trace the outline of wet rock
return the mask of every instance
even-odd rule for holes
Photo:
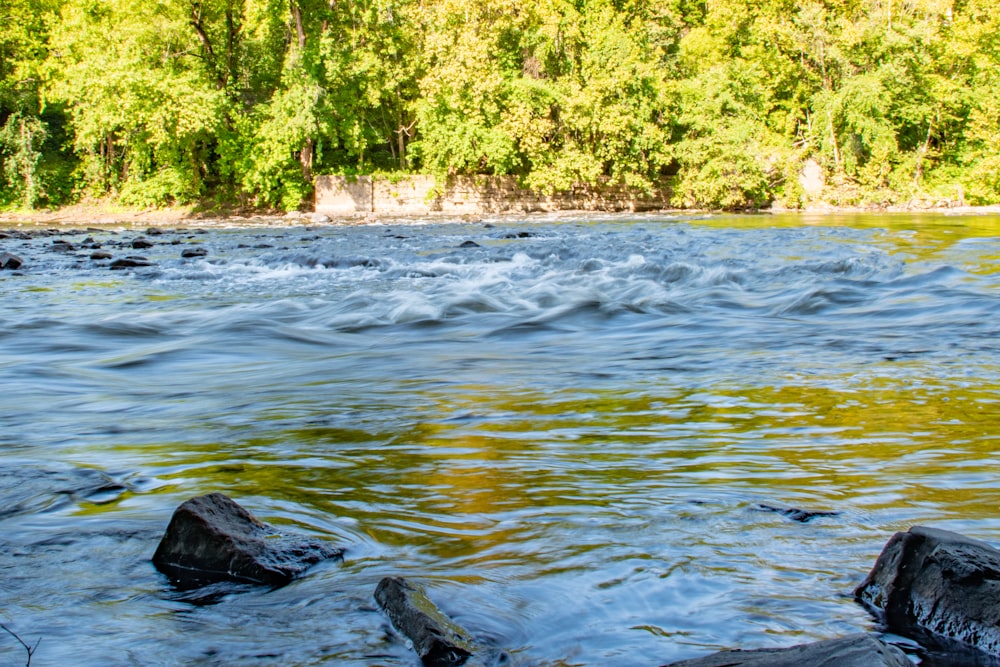
[[[112,259],[113,255],[107,251],[99,250],[94,252],[90,256],[90,260],[105,260]]]
[[[185,248],[181,253],[181,258],[194,258],[203,257],[207,256],[208,252],[205,248],[199,247],[193,248]]]
[[[72,252],[77,250],[77,247],[73,244],[67,241],[60,239],[58,239],[53,241],[51,245],[51,249],[58,252]]]
[[[164,234],[164,230],[160,228],[156,227],[151,227],[146,230],[145,234],[148,236],[159,236]]]
[[[145,249],[155,246],[154,242],[144,237],[138,237],[131,241],[131,247],[135,249]]]
[[[793,521],[803,523],[807,523],[819,517],[828,517],[837,516],[842,513],[838,511],[812,510],[808,510],[797,508],[784,508],[761,503],[756,506],[761,510],[775,512]]]
[[[420,588],[399,577],[386,577],[381,580],[375,591],[375,598],[379,606],[387,615],[395,628],[412,642],[413,647],[426,667],[452,667],[464,664],[473,654],[472,643],[467,632],[452,621],[431,602]]]
[[[263,523],[226,495],[218,492],[189,499],[177,508],[153,557],[153,564],[171,579],[178,588],[189,589],[224,581],[264,585],[277,587],[288,583],[322,560],[342,557],[343,551],[319,540],[303,536],[286,535]]]
[[[664,667],[911,667],[912,664],[901,650],[867,634],[853,634],[845,637],[778,649],[728,650],[700,658],[671,663]]]
[[[19,268],[23,265],[23,260],[19,257],[10,253],[2,252],[0,255],[0,270],[15,270]]]
[[[115,260],[108,266],[112,270],[122,270],[132,268],[151,266],[151,262],[146,257],[131,256]]]
[[[464,248],[477,248],[481,247],[481,245],[471,240],[467,240],[457,247]]]
[[[1000,656],[1000,551],[985,543],[945,530],[916,526],[905,532],[898,532],[888,541],[868,576],[853,593],[858,600],[884,618],[886,625],[895,632],[922,639],[925,634],[963,643],[995,656]]]

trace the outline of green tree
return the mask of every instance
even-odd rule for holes
[[[118,0],[97,3],[79,0],[63,5],[59,27],[50,37],[49,78],[46,94],[48,98],[65,104],[71,120],[76,151],[82,157],[85,182],[92,194],[117,191],[124,202],[143,205],[190,201],[202,194],[204,180],[209,170],[209,150],[217,130],[224,98],[211,60],[197,56],[203,47],[193,26],[198,10],[182,0],[166,0],[150,5]]]
[[[41,78],[39,69],[47,54],[49,27],[57,4],[48,0],[11,0],[0,6],[0,98],[0,185],[0,203],[17,204],[31,209],[43,202],[58,203],[66,197],[71,159],[62,153],[59,141],[63,134],[64,119],[57,108],[42,106],[39,94]]]

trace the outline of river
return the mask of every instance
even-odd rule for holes
[[[36,649],[30,665],[281,665],[415,666],[418,661],[373,603],[373,589],[384,575],[401,575],[424,584],[431,599],[512,665],[654,666],[730,647],[774,647],[877,629],[876,621],[850,597],[893,532],[924,523],[1000,544],[1000,216],[880,215],[530,217],[345,226],[225,226],[166,230],[144,251],[124,247],[145,230],[106,229],[0,239],[0,248],[25,260],[18,271],[0,271],[0,530],[0,621]],[[284,589],[234,591],[208,604],[196,604],[155,570],[149,560],[174,508],[189,497],[213,491],[227,493],[263,520],[346,547],[344,562],[322,564]],[[89,256],[97,244],[117,256],[142,253],[152,265],[116,272]],[[25,649],[0,633],[0,664],[25,665]],[[766,507],[831,511],[802,523]],[[207,250],[205,257],[181,258],[190,247]]]

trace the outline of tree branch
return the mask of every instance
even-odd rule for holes
[[[32,657],[36,651],[41,641],[40,637],[33,647],[32,647],[22,640],[20,636],[18,635],[4,624],[0,623],[0,627],[14,638],[23,646],[27,653],[27,658],[26,667],[30,667]]]

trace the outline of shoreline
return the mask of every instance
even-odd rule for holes
[[[432,221],[460,220],[472,223],[494,218],[563,217],[586,215],[629,215],[630,211],[567,210],[526,212],[521,211],[488,212],[458,216],[442,214],[400,215],[379,216],[375,214],[330,215],[299,211],[288,213],[264,211],[198,211],[183,207],[156,209],[132,209],[102,205],[79,204],[60,208],[0,213],[0,227],[13,228],[24,226],[70,228],[88,226],[103,228],[113,226],[161,226],[165,227],[198,226],[234,226],[238,227],[320,225],[361,225],[382,223],[399,224]],[[798,209],[774,208],[752,211],[727,211],[692,209],[666,209],[642,212],[646,215],[768,215],[789,214],[830,216],[856,214],[932,214],[953,216],[1000,215],[1000,205],[915,207],[910,206],[860,207],[821,204]]]

